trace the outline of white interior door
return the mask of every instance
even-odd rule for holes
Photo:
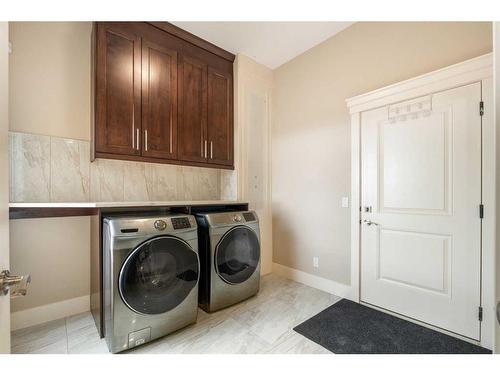
[[[478,318],[478,309],[480,305],[481,265],[481,221],[479,217],[479,206],[481,202],[481,118],[479,112],[479,103],[481,99],[481,82],[361,113],[361,206],[361,301],[368,303],[476,340],[480,340],[480,322]]]
[[[0,271],[9,269],[9,228],[8,213],[9,189],[8,142],[8,105],[7,101],[8,95],[8,22],[0,22]],[[4,296],[0,289],[0,353],[10,353],[10,298],[8,294]]]

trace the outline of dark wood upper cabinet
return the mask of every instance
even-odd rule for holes
[[[95,22],[93,32],[93,70],[95,80],[93,84],[94,99],[93,156],[97,157],[220,168],[233,168],[233,67],[234,55],[211,44],[168,23],[122,22]]]
[[[192,57],[182,56],[179,65],[179,74],[180,78],[178,86],[179,99],[179,107],[178,155],[179,159],[185,161],[206,162],[207,158],[207,140],[206,136],[207,116],[207,64]]]
[[[207,137],[208,141],[208,157],[210,163],[233,166],[233,96],[232,92],[233,88],[232,75],[231,73],[218,70],[209,66],[208,71],[208,133]]]
[[[177,94],[177,75],[178,53],[174,50],[143,40],[142,47],[142,126],[143,134],[142,155],[159,158],[173,159],[177,158]]]
[[[129,28],[121,24],[99,23],[97,27],[96,82],[96,118],[95,141],[95,151],[123,155],[139,155],[140,151],[137,142],[137,136],[140,132],[141,118],[141,94],[140,90],[141,84],[140,80],[141,64],[141,42],[140,37],[131,32]]]

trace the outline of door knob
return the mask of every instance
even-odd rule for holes
[[[379,226],[379,224],[371,221],[372,220],[368,220],[366,219],[362,221],[367,224],[369,226],[374,225]]]
[[[14,288],[12,294],[11,292],[11,297],[17,297],[26,295],[28,286],[31,281],[31,275],[19,276],[12,276],[8,270],[3,270],[5,271],[0,272],[0,295],[7,295],[10,289]]]

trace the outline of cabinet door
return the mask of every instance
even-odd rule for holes
[[[179,102],[178,150],[178,160],[198,162],[206,162],[207,154],[207,141],[206,136],[207,114],[207,65],[201,61],[187,56],[181,56],[179,64],[179,82],[178,86]]]
[[[209,66],[208,71],[208,123],[207,127],[208,131],[208,162],[213,164],[228,165],[233,165],[233,90],[232,75],[227,72],[220,71]]]
[[[177,52],[162,46],[143,40],[142,49],[142,125],[143,133],[142,156],[171,159],[176,158],[177,148],[176,138],[177,134]]]
[[[97,26],[97,44],[96,49],[97,57],[96,72],[97,76],[95,146],[97,152],[130,155],[140,154],[138,141],[141,124],[141,54],[140,39],[126,24],[100,23]]]

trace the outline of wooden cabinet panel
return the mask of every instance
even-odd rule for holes
[[[141,97],[140,89],[141,55],[141,39],[122,24],[104,23],[97,25],[96,68],[96,114],[95,147],[97,152],[132,155],[141,154],[137,143],[137,136],[140,131]]]
[[[209,147],[208,154],[208,162],[217,164],[228,165],[233,165],[233,91],[232,74],[210,67],[208,69],[208,123],[207,127],[208,133],[208,143]]]
[[[146,156],[171,159],[177,157],[177,52],[150,42],[143,40],[142,63],[142,126],[143,132],[142,155]]]
[[[179,104],[178,148],[178,157],[180,160],[201,162],[206,162],[207,152],[206,127],[207,125],[207,64],[197,59],[186,56],[181,56],[179,64],[179,82],[178,86]]]
[[[95,122],[92,133],[92,147],[93,157],[211,167],[228,169],[233,168],[233,67],[234,55],[167,23],[123,22],[96,22],[93,29],[92,48],[94,56],[92,68],[95,79],[91,88],[95,96],[93,106]]]

